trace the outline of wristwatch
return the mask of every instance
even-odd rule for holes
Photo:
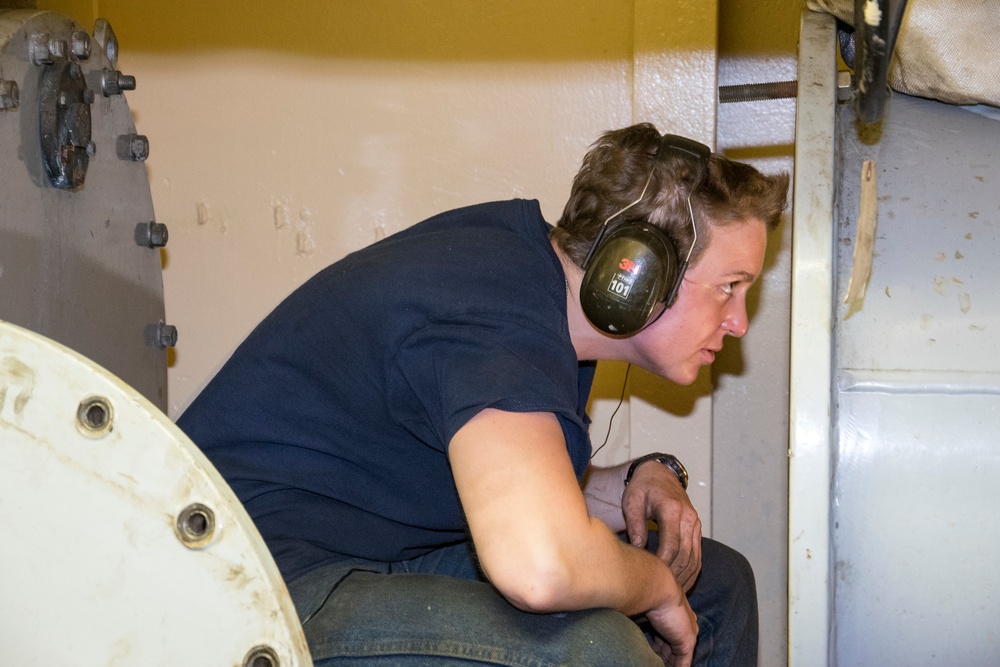
[[[677,477],[685,491],[688,487],[689,476],[686,469],[680,461],[674,456],[670,454],[656,453],[651,453],[638,458],[633,461],[628,469],[624,482],[625,486],[628,485],[636,469],[642,464],[649,461],[656,461],[668,467]]]

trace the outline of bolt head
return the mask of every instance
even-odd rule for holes
[[[71,38],[71,52],[74,57],[79,60],[84,61],[88,60],[91,54],[91,46],[90,35],[84,31],[73,31]]]
[[[52,39],[49,43],[49,49],[51,56],[54,60],[66,60],[69,49],[68,44],[66,40]]]
[[[157,341],[161,348],[175,347],[178,339],[178,334],[176,326],[166,324],[162,321],[158,323],[157,332]]]
[[[133,135],[129,143],[129,149],[132,160],[137,161],[144,161],[148,158],[149,152],[149,143],[147,137],[143,135]]]
[[[0,80],[0,110],[7,110],[16,109],[19,105],[19,90],[16,82],[12,80]]]
[[[119,87],[118,77],[120,73],[115,70],[105,68],[102,70],[101,83],[101,89],[104,96],[108,97],[120,94],[121,90]]]
[[[29,36],[29,60],[36,66],[51,64],[53,61],[53,55],[50,49],[49,33],[36,33]]]

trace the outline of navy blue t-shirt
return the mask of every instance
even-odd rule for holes
[[[509,411],[548,411],[558,415],[577,476],[582,476],[590,456],[585,407],[594,367],[578,364],[569,336],[565,307],[566,290],[563,270],[547,239],[549,230],[535,201],[516,200],[472,206],[438,215],[350,255],[323,270],[289,296],[257,326],[177,422],[230,483],[258,527],[288,582],[330,560],[352,556],[384,561],[404,560],[467,539],[466,526],[447,458],[447,447],[455,432],[487,406]]]

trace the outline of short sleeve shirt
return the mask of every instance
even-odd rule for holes
[[[453,435],[481,410],[548,411],[558,416],[576,474],[582,476],[590,455],[585,406],[594,368],[579,366],[567,327],[565,278],[536,201],[515,200],[473,206],[437,215],[332,264],[295,291],[257,326],[177,422],[218,468],[252,516],[287,581],[336,558],[351,556],[387,561],[403,560],[467,539],[465,522],[446,456]]]

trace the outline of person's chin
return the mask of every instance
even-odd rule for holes
[[[691,363],[678,368],[672,369],[663,376],[676,384],[685,386],[693,384],[697,380],[701,366],[701,364]]]

